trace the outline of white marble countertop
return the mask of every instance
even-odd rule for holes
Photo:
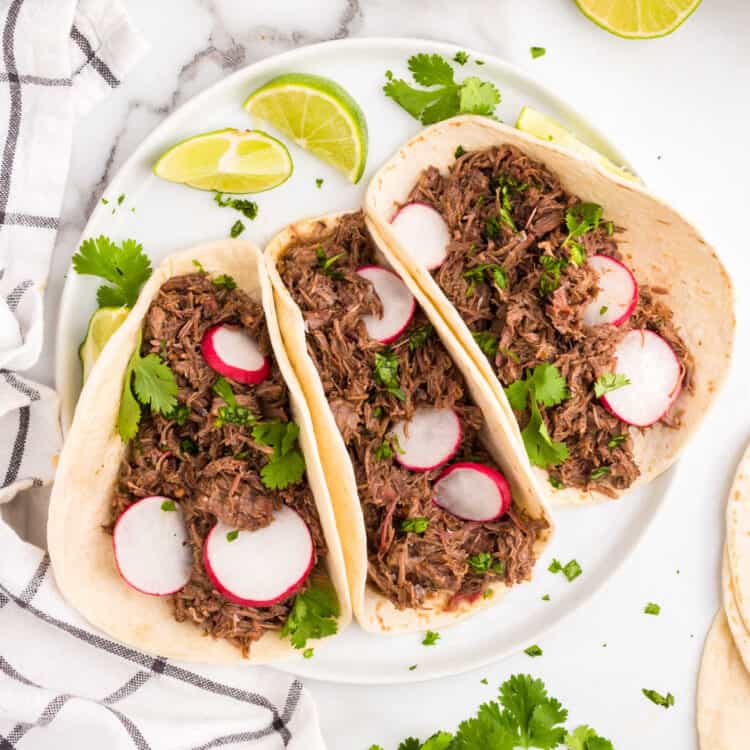
[[[86,218],[113,174],[148,132],[180,104],[236,68],[299,45],[348,36],[399,35],[446,40],[498,54],[530,72],[587,116],[619,145],[650,186],[694,219],[719,250],[738,289],[738,351],[729,385],[681,461],[667,502],[635,554],[598,598],[543,641],[544,657],[531,661],[524,653],[478,672],[436,682],[397,687],[346,687],[307,681],[318,703],[323,729],[332,750],[365,750],[374,742],[389,750],[408,734],[424,737],[441,728],[450,730],[496,692],[496,686],[515,671],[530,671],[541,678],[571,711],[571,724],[591,723],[621,750],[648,747],[696,749],[694,725],[695,682],[703,639],[720,599],[718,582],[724,500],[736,462],[750,433],[746,375],[750,354],[744,341],[750,320],[748,241],[744,222],[748,212],[750,99],[747,88],[750,75],[750,9],[745,0],[711,0],[671,37],[651,42],[630,42],[610,36],[585,20],[571,0],[328,0],[313,3],[309,0],[128,0],[131,17],[152,44],[150,55],[114,94],[78,127],[61,229],[47,295],[48,334],[43,359],[32,375],[51,384],[54,321],[63,278]],[[42,544],[46,492],[18,497],[4,512],[28,539]],[[674,692],[677,704],[667,712],[642,698],[641,687]],[[662,604],[659,618],[641,614],[648,600]],[[529,46],[546,46],[547,56],[532,61]]]

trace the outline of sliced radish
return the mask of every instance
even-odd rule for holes
[[[682,368],[676,353],[667,341],[652,331],[645,329],[637,329],[631,331],[625,336],[616,349],[617,362],[615,372],[626,376],[630,383],[602,396],[601,401],[608,411],[627,424],[644,427],[654,424],[665,415],[680,393],[682,380]]]
[[[256,342],[240,328],[223,324],[212,327],[206,331],[201,343],[201,349],[204,359],[213,370],[237,382],[247,384],[258,384],[268,377],[270,370],[270,358],[262,354]]]
[[[447,248],[450,241],[450,235],[448,227],[444,220],[437,210],[427,204],[419,202],[414,202],[402,206],[390,222],[398,239],[410,253],[416,262],[423,265],[430,270],[438,268],[443,262],[447,256]]]
[[[151,496],[133,503],[118,518],[113,531],[113,549],[117,570],[127,584],[142,593],[154,596],[167,596],[182,589],[190,578],[192,555],[189,547],[183,513],[179,505],[170,499],[162,496]]]
[[[636,307],[638,299],[638,288],[636,280],[631,272],[625,265],[611,257],[603,255],[595,255],[588,258],[588,263],[598,274],[599,293],[584,311],[583,322],[590,326],[602,324],[610,324],[618,327],[631,316]]]
[[[273,520],[268,526],[252,531],[237,531],[220,520],[209,533],[205,541],[203,558],[206,571],[219,592],[230,601],[244,606],[259,607],[269,606],[288,597],[302,585],[310,573],[314,560],[314,550],[312,537],[306,523],[299,514],[287,505],[274,513]]]
[[[396,459],[404,467],[414,471],[428,471],[440,467],[454,456],[461,442],[462,431],[459,417],[453,409],[419,408],[410,421],[400,421],[394,428],[391,434],[397,438],[400,451],[396,450]]]
[[[396,340],[408,326],[412,319],[416,308],[416,302],[413,296],[399,276],[389,269],[374,265],[369,265],[358,268],[356,273],[371,282],[377,295],[382,303],[383,311],[382,319],[375,315],[367,315],[362,318],[370,337],[383,343],[388,344]]]
[[[506,513],[511,503],[512,498],[510,488],[504,476],[494,468],[476,462],[459,462],[447,468],[435,484],[433,501],[443,509],[464,520],[484,522],[496,520]]]

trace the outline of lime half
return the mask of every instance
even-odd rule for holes
[[[108,340],[120,326],[131,310],[127,307],[104,307],[97,310],[90,319],[86,335],[79,348],[79,356],[81,361],[83,373],[83,383],[87,379],[90,372]]]
[[[256,193],[276,187],[286,181],[292,173],[293,167],[291,157],[285,145],[264,132],[256,130],[244,131],[228,128],[194,136],[176,144],[162,154],[153,166],[154,174],[168,181],[186,184],[199,189],[233,193]]]
[[[639,178],[623,168],[618,166],[600,153],[580,140],[555,119],[529,107],[524,106],[519,115],[515,127],[520,130],[543,140],[553,142],[590,160],[598,162],[607,170],[625,179],[638,182]]]
[[[242,105],[250,114],[263,120],[294,140],[298,145],[341,171],[354,183],[358,182],[364,171],[367,154],[367,128],[364,114],[352,97],[338,84],[326,78],[304,74],[286,74],[273,79],[252,93]]]
[[[701,0],[576,0],[578,7],[588,18],[609,32],[622,37],[636,39],[646,39],[665,36],[671,33],[689,17],[700,4]]]

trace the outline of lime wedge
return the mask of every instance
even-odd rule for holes
[[[131,310],[127,307],[104,307],[97,310],[90,319],[86,335],[79,348],[79,356],[81,361],[83,373],[83,383],[87,379],[90,372],[108,340],[120,326]]]
[[[283,143],[258,129],[245,131],[229,128],[196,135],[178,143],[160,155],[153,168],[154,174],[166,180],[189,185],[199,189],[233,193],[256,193],[276,187],[286,181],[293,172],[291,156]]]
[[[618,36],[635,39],[646,39],[665,36],[671,33],[689,17],[700,4],[701,0],[576,0],[579,9],[591,20],[604,29]]]
[[[529,107],[524,105],[515,124],[515,128],[546,141],[551,141],[590,160],[597,162],[607,170],[627,180],[639,182],[639,178],[623,168],[618,166],[600,153],[580,140],[555,119]]]
[[[300,146],[341,171],[354,183],[358,182],[364,171],[367,154],[367,127],[364,114],[356,102],[341,86],[326,78],[304,74],[286,74],[273,79],[252,93],[242,105],[250,114],[267,122],[293,140]]]

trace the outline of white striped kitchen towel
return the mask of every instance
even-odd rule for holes
[[[43,331],[43,297],[68,172],[73,124],[104,96],[119,85],[123,76],[147,49],[143,38],[135,32],[118,0],[0,0],[0,502],[9,500],[21,489],[49,482],[53,477],[55,456],[60,446],[57,400],[51,389],[35,384],[20,374],[35,364],[41,352]]]
[[[260,750],[324,750],[314,705],[298,680],[273,670],[254,667],[194,667],[145,654],[116,642],[93,630],[61,597],[44,551],[24,542],[0,520],[0,750],[102,750],[205,750],[218,747],[251,747]],[[67,174],[74,122],[105,94],[118,87],[123,76],[145,50],[145,43],[130,25],[119,1],[107,0],[0,0],[0,502],[10,499],[20,489],[52,480],[60,440],[55,393],[20,375],[38,360],[42,343],[42,301]]]

